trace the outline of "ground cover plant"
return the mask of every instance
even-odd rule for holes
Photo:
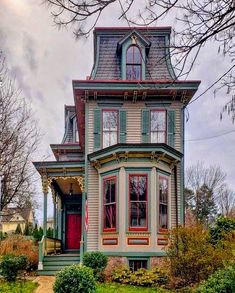
[[[168,280],[167,272],[161,268],[155,267],[150,270],[143,269],[139,269],[139,270],[133,272],[129,267],[125,266],[121,266],[113,271],[112,278],[113,281],[123,284],[127,284],[136,286],[149,287],[153,287],[162,286],[167,284]]]
[[[10,282],[0,281],[0,293],[34,293],[38,285],[35,283],[31,281],[24,281]]]
[[[102,283],[97,286],[97,293],[139,293],[165,293],[170,292],[170,291],[160,288],[148,288],[135,286],[131,285],[127,285],[116,283]]]

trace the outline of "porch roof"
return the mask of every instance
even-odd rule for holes
[[[46,174],[48,176],[46,177],[65,176],[79,176],[84,175],[85,169],[85,161],[46,161],[42,162],[33,162],[34,165],[40,175]]]

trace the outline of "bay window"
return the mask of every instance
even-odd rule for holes
[[[145,175],[129,175],[129,230],[146,231],[147,229],[147,197],[148,199],[147,190],[147,175],[143,174]]]
[[[150,129],[151,137],[151,143],[166,143],[166,110],[152,110],[151,113],[150,119],[151,131]]]
[[[102,134],[103,132],[103,148],[116,144],[118,141],[118,111],[116,110],[103,110],[102,117],[102,121],[103,129]]]
[[[104,220],[103,227],[103,231],[116,231],[116,177],[110,177],[112,178],[107,178],[103,180],[103,214]]]
[[[159,179],[159,230],[167,230],[168,228],[168,178],[160,176]]]

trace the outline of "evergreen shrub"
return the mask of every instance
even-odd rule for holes
[[[19,270],[25,270],[27,266],[27,260],[26,256],[22,255],[18,256],[7,254],[8,255],[4,255],[1,259],[0,266],[0,273],[6,280],[10,282],[15,281]]]
[[[231,293],[235,292],[235,265],[233,265],[221,270],[219,270],[214,273],[196,289],[196,292],[205,293]]]
[[[55,293],[91,293],[96,292],[96,284],[92,269],[85,266],[73,265],[68,267],[67,267],[62,270],[57,274],[54,286],[53,288]]]
[[[83,263],[84,265],[93,269],[94,275],[96,279],[96,280],[101,282],[104,281],[104,271],[107,265],[108,259],[109,258],[102,253],[103,252],[96,251],[94,252],[86,252],[84,255],[83,259]]]

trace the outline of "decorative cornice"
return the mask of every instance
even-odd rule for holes
[[[45,174],[44,174],[41,176],[42,184],[43,193],[46,194],[49,192],[49,188],[51,188],[52,192],[52,196],[53,194],[53,188],[51,186],[53,180],[55,180],[55,181],[59,179],[66,180],[68,180],[72,179],[76,180],[79,185],[82,192],[84,192],[84,177],[80,176],[57,176],[49,177]]]

